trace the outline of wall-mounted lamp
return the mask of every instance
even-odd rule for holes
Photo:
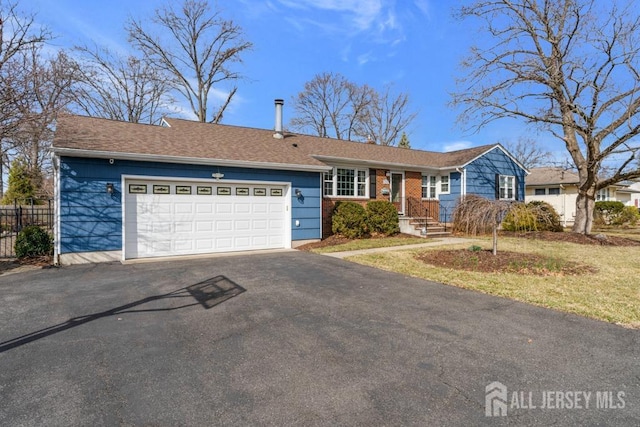
[[[217,180],[219,180],[223,178],[224,176],[224,174],[220,172],[215,172],[217,173],[213,173],[212,176],[214,178]]]
[[[300,189],[295,189],[295,196],[298,198],[302,198],[303,196],[303,195]]]
[[[107,183],[106,186],[106,192],[109,194],[113,194],[114,190],[114,185],[111,183]]]

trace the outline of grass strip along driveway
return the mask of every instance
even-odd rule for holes
[[[438,266],[429,263],[429,257],[437,258],[439,251],[469,248],[469,244],[411,250],[399,250],[348,257],[350,261],[404,274],[516,300],[540,306],[577,314],[633,328],[640,328],[640,265],[637,261],[640,257],[640,246],[612,246],[584,245],[572,243],[500,237],[498,257],[501,251],[531,254],[550,260],[552,265],[568,264],[580,266],[584,268],[572,268],[570,274],[559,270],[554,273],[553,269],[542,274],[535,270],[528,272],[506,270],[492,273]],[[476,244],[486,250],[491,247],[491,240],[481,237]],[[474,252],[470,250],[468,257],[469,263],[475,262]]]

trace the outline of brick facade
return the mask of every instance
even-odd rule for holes
[[[372,200],[390,200],[389,193],[383,195],[383,189],[390,190],[390,184],[389,179],[386,174],[390,171],[383,169],[377,169],[375,174],[376,184],[376,188],[375,195],[368,199],[345,198],[337,197],[323,197],[322,204],[322,238],[324,239],[332,234],[332,223],[331,218],[335,205],[339,201],[353,201],[365,207],[368,202]],[[422,173],[413,171],[405,171],[404,174],[405,183],[404,184],[405,192],[404,197],[406,201],[410,199],[420,201],[422,196]]]

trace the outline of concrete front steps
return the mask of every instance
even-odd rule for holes
[[[430,217],[399,217],[400,232],[421,237],[446,237],[451,235],[451,231],[445,231],[445,226],[441,224],[437,221]],[[425,222],[426,224],[426,235],[424,234]]]

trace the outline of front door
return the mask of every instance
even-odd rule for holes
[[[403,180],[404,176],[403,173],[397,173],[391,172],[391,185],[390,200],[396,207],[399,213],[402,214],[404,213],[404,195]]]

